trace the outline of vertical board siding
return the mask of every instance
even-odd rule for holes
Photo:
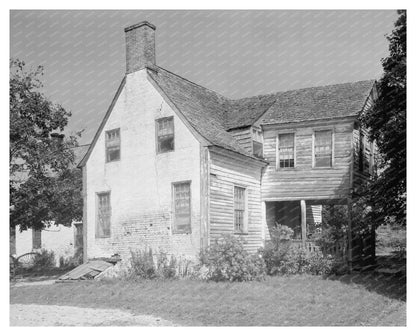
[[[315,126],[300,126],[284,129],[280,124],[273,127],[268,127],[264,132],[264,155],[269,164],[266,169],[263,179],[262,188],[262,198],[265,200],[293,200],[310,199],[343,198],[347,196],[350,190],[351,152],[351,138],[353,130],[353,121],[348,121],[335,123],[335,120]],[[333,138],[333,166],[330,168],[313,168],[313,162],[312,158],[313,148],[313,134],[316,129],[332,129],[334,133]],[[279,133],[294,132],[295,134],[296,163],[295,168],[276,169],[276,138]]]
[[[241,235],[246,247],[249,252],[255,252],[259,247],[263,246],[263,236],[260,189],[261,167],[251,167],[249,161],[245,162],[238,160],[234,160],[217,153],[211,152],[210,177],[210,239],[211,243],[224,234],[234,234],[234,185],[246,187],[248,211],[248,231],[246,235]]]

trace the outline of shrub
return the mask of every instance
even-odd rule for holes
[[[332,273],[335,271],[334,266],[335,268],[336,260],[330,255],[326,255],[325,257],[321,251],[317,251],[312,253],[311,253],[308,258],[309,265],[308,268],[308,273],[312,274],[313,275],[327,275]]]
[[[230,235],[224,235],[200,253],[200,261],[201,265],[200,272],[201,279],[217,281],[243,281],[260,280],[264,278],[265,274],[265,264],[263,259],[258,255],[250,255],[244,248],[242,241]]]
[[[177,260],[175,256],[171,256],[170,260],[165,252],[160,252],[158,256],[157,257],[157,273],[158,277],[161,277],[167,279],[172,278],[176,278],[177,276]]]
[[[54,268],[56,265],[55,255],[53,251],[49,251],[45,249],[43,249],[34,257],[33,268],[35,269],[42,270]]]
[[[335,259],[330,255],[324,255],[321,251],[311,252],[307,252],[304,248],[300,248],[292,245],[290,240],[293,235],[293,232],[288,226],[278,225],[270,232],[271,240],[266,243],[265,247],[260,249],[259,252],[263,257],[266,265],[267,274],[271,275],[284,274],[302,274],[306,273],[316,275],[330,274],[330,273],[334,272],[334,267]]]
[[[267,274],[271,275],[275,275],[279,272],[279,268],[284,260],[286,259],[286,255],[288,254],[291,247],[291,239],[293,236],[293,230],[286,226],[277,224],[277,226],[271,230],[270,235],[270,241],[266,242],[265,247],[259,249],[259,254],[263,257],[266,267]]]
[[[131,255],[130,268],[128,274],[128,278],[135,279],[133,278],[146,279],[155,279],[158,275],[156,266],[154,262],[153,256],[152,249],[147,249],[143,251],[131,251]]]

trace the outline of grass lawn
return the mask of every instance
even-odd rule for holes
[[[111,308],[125,309],[137,314],[151,314],[174,322],[181,325],[234,326],[281,326],[380,325],[406,325],[406,304],[403,298],[399,299],[368,290],[365,284],[352,278],[334,279],[324,279],[314,276],[271,277],[263,282],[239,283],[217,283],[188,280],[131,282],[117,281],[85,281],[39,286],[11,287],[11,303],[65,305],[84,307]]]

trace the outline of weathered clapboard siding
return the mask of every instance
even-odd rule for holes
[[[335,120],[317,123],[316,122],[268,126],[264,127],[264,155],[269,164],[266,168],[262,183],[262,199],[266,201],[288,200],[342,198],[346,197],[350,192],[351,170],[353,121],[349,119]],[[324,129],[333,129],[333,168],[313,168],[312,154],[313,150],[313,131]],[[280,133],[295,132],[295,168],[276,169],[276,137]]]
[[[357,124],[353,132],[354,163],[353,168],[353,187],[356,189],[365,184],[369,179],[372,173],[374,166],[374,155],[375,147],[374,143],[370,142],[368,138],[368,132],[364,128],[360,128]],[[359,162],[362,160],[362,163]]]
[[[248,230],[247,234],[241,236],[245,242],[245,245],[248,251],[253,252],[257,250],[263,243],[262,232],[263,232],[261,216],[260,188],[261,172],[261,166],[249,159],[241,159],[223,155],[225,154],[210,151],[210,188],[209,192],[210,196],[209,210],[210,224],[210,241],[212,242],[223,234],[234,234],[234,186],[241,186],[246,188],[248,211]]]
[[[369,180],[374,168],[374,159],[377,150],[374,142],[369,142],[368,131],[357,121],[354,126],[353,135],[353,155],[354,159],[353,168],[353,186],[356,191],[359,187],[364,185]],[[362,114],[368,113],[372,108],[377,97],[377,91],[374,86],[364,105]],[[360,164],[361,159],[362,163]]]
[[[245,127],[247,128],[242,128],[231,130],[229,132],[237,141],[248,153],[252,154],[253,150],[252,134],[251,127]]]

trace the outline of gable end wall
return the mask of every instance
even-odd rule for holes
[[[199,143],[180,119],[164,100],[147,79],[146,69],[127,75],[126,83],[91,153],[86,165],[87,197],[87,237],[86,241],[87,251],[87,258],[107,257],[118,252],[124,259],[130,256],[130,250],[142,250],[150,247],[155,252],[162,250],[171,254],[193,257],[198,253],[200,245],[200,147]],[[191,181],[192,228],[189,234],[173,234],[172,182]],[[155,118],[174,116],[175,138],[175,151],[156,155]],[[95,238],[97,192],[111,191],[111,236],[107,238]],[[105,131],[120,127],[121,149],[121,161],[105,163]]]

